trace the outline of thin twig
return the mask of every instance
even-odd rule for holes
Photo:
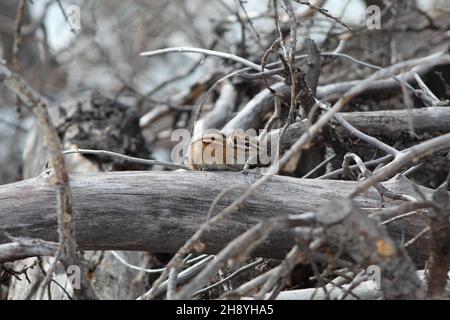
[[[22,41],[22,28],[24,20],[26,9],[27,0],[20,0],[17,13],[15,20],[15,28],[13,48],[12,55],[12,64],[15,70],[19,70],[19,53]]]
[[[430,231],[430,227],[428,226],[424,228],[421,231],[411,239],[404,244],[404,247],[407,248],[412,245],[418,240]]]
[[[172,53],[180,53],[187,52],[198,53],[207,55],[220,57],[226,59],[235,61],[240,63],[259,72],[261,70],[261,66],[250,61],[246,59],[230,53],[211,50],[199,48],[183,47],[174,47],[172,48],[168,48],[151,51],[143,52],[139,55],[149,57],[163,54]],[[284,81],[283,77],[277,75],[273,75],[273,79],[274,78],[279,81]]]
[[[105,150],[80,149],[74,149],[68,150],[63,151],[63,154],[86,154],[102,156],[107,156],[125,160],[130,162],[143,164],[148,165],[157,165],[173,169],[180,169],[191,170],[186,166],[181,164],[177,164],[163,161],[146,159],[129,156],[114,152]]]
[[[336,157],[336,154],[333,155],[323,161],[314,168],[307,173],[303,176],[302,175],[302,179],[306,179],[308,178],[316,172],[321,168],[326,165]]]
[[[177,279],[178,273],[176,269],[174,268],[173,267],[169,273],[169,275],[167,289],[167,300],[173,300],[173,299],[175,295],[177,284]]]
[[[343,26],[349,31],[352,32],[352,31],[349,26],[345,23],[340,20],[339,18],[332,15],[325,9],[314,5],[307,1],[293,0],[298,3],[305,5],[309,7],[313,10],[317,11],[323,15],[333,20]]]
[[[339,114],[335,114],[334,119],[341,125],[350,132],[350,134],[355,136],[360,139],[378,148],[395,157],[399,154],[399,151],[392,147],[379,140],[364,133],[356,128],[347,121]],[[316,99],[316,101],[323,110],[329,110],[329,107],[320,101]]]
[[[400,152],[390,163],[375,171],[371,177],[360,182],[356,188],[349,194],[349,198],[353,198],[373,185],[393,175],[403,168],[405,165],[414,160],[418,160],[423,157],[431,153],[450,147],[450,133],[449,133],[426,141]]]
[[[214,256],[207,256],[207,257],[199,261],[193,265],[179,273],[177,277],[177,283],[182,284],[198,274],[202,269],[204,269],[207,263],[214,259]],[[149,291],[137,298],[137,300],[144,300],[150,298],[147,296],[151,295],[157,297],[163,294],[167,290],[167,286],[170,281],[166,280],[159,285],[157,289],[153,289]]]
[[[224,278],[217,282],[194,293],[194,296],[204,293],[228,281],[240,274],[251,268],[255,267],[263,262],[263,259],[258,259],[240,268]]]
[[[110,251],[111,253],[118,261],[131,269],[144,272],[147,273],[159,273],[163,272],[165,268],[155,269],[150,269],[144,268],[134,265],[133,265],[128,262],[115,251]]]

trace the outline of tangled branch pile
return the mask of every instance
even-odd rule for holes
[[[120,11],[121,1],[111,1],[111,11],[97,3],[83,16],[82,29],[65,49],[55,50],[40,38],[47,9],[61,3],[49,0],[42,17],[35,21],[26,15],[27,2],[22,0],[13,20],[0,19],[5,63],[0,64],[0,79],[4,86],[3,105],[17,105],[21,120],[36,116],[38,123],[28,130],[24,151],[21,181],[0,186],[0,298],[155,299],[412,299],[449,297],[448,276],[450,261],[450,90],[449,11],[437,8],[425,12],[412,1],[360,1],[366,6],[380,4],[379,28],[369,29],[366,20],[345,19],[348,2],[339,15],[325,9],[332,1],[273,0],[252,10],[241,0],[212,2],[196,1],[130,1],[129,12]],[[214,152],[228,145],[239,150],[236,131],[257,130],[256,149],[277,154],[271,163],[250,162],[248,156],[242,164],[193,165],[190,153],[175,164],[173,154],[179,143],[170,138],[180,128],[192,133],[192,145],[215,146]],[[45,59],[30,55],[31,38],[41,40]],[[65,77],[58,83],[36,80],[38,70]],[[176,23],[192,22],[183,32],[183,41],[177,42]],[[206,22],[196,15],[200,7],[214,18]],[[193,46],[172,46],[186,41]],[[79,1],[82,13],[87,3]],[[248,136],[243,148],[250,149]],[[194,63],[184,67],[190,56]],[[146,9],[151,19],[140,13]]]

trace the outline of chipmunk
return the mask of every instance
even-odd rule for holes
[[[202,136],[196,139],[191,143],[187,163],[190,168],[195,171],[239,171],[243,170],[246,163],[250,157],[257,160],[257,154],[259,150],[257,138],[238,133],[233,133],[227,137],[222,132],[218,131],[203,134]]]

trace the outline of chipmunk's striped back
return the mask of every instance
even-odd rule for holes
[[[237,171],[242,170],[250,155],[257,154],[258,150],[257,137],[251,137],[238,133],[234,133],[227,137],[219,131],[205,134],[191,143],[187,164],[192,170],[201,171],[199,170],[210,171]]]

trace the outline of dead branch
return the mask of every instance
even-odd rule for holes
[[[201,136],[202,132],[208,129],[220,128],[224,125],[236,106],[237,93],[233,86],[229,83],[225,83],[221,90],[220,96],[216,102],[213,110],[204,115],[200,120],[196,122],[193,133],[193,140]]]
[[[224,132],[238,128],[244,129],[261,127],[261,122],[265,115],[273,109],[274,97],[270,90],[266,89],[257,94],[223,129]],[[435,66],[450,64],[450,55],[441,53],[437,53],[426,57],[407,61],[398,64],[395,69],[399,70],[412,68],[403,74],[405,81],[410,82],[415,81],[414,76],[414,72],[423,75]],[[361,84],[362,80],[353,80],[355,81],[340,82],[336,84],[332,84],[318,87],[316,95],[319,99],[330,96],[338,96]],[[369,85],[362,90],[359,94],[373,94],[384,91],[400,89],[400,83],[393,78],[371,81]],[[270,87],[283,96],[287,97],[290,92],[290,87],[284,83],[278,83]],[[396,77],[401,76],[397,74]]]
[[[450,109],[445,107],[432,107],[409,110],[391,110],[358,112],[351,112],[339,113],[338,115],[357,129],[369,135],[384,138],[388,138],[403,132],[407,135],[409,128],[409,119],[414,120],[414,129],[417,134],[446,132],[450,131]],[[280,149],[285,150],[304,133],[308,125],[306,121],[300,121],[292,124],[287,129],[283,138],[280,142]],[[347,134],[347,130],[340,126],[334,127],[338,134],[342,135]],[[267,138],[269,141],[274,137],[279,137],[279,131],[269,132]],[[266,142],[261,145],[269,144]],[[330,122],[333,124],[334,120]]]
[[[353,197],[362,192],[363,192],[376,183],[387,179],[396,173],[407,164],[414,160],[416,161],[429,154],[450,147],[450,133],[448,133],[423,142],[400,152],[390,163],[375,171],[372,176],[360,182],[353,192],[348,196]]]
[[[35,256],[53,256],[56,252],[58,248],[58,244],[53,242],[43,241],[44,240],[21,238],[17,238],[13,240],[12,238],[13,242],[2,244],[0,246],[0,263],[11,262]]]
[[[52,266],[48,274],[51,277],[56,268],[57,263],[61,260],[66,267],[73,265],[79,265],[76,251],[77,247],[75,238],[74,217],[71,188],[69,182],[69,177],[66,170],[64,156],[62,152],[61,143],[58,133],[48,113],[46,101],[22,79],[4,65],[0,65],[0,78],[10,90],[16,94],[26,106],[32,109],[43,131],[44,140],[49,154],[51,165],[55,174],[53,178],[56,189],[57,201],[55,205],[58,224],[59,244],[60,248],[56,254],[55,262]],[[96,295],[84,274],[82,276],[83,288],[74,288],[74,291],[78,298],[95,299]],[[45,286],[51,279],[46,277]],[[54,210],[49,210],[49,212],[54,212]]]
[[[167,48],[151,51],[142,52],[140,56],[150,57],[162,54],[173,53],[191,52],[220,57],[224,59],[233,60],[253,69],[258,72],[262,70],[261,66],[239,56],[225,52],[211,50],[199,48],[179,47],[174,47],[172,48]],[[273,75],[273,78],[279,81],[283,81],[284,80],[281,76]],[[263,71],[267,71],[264,68]]]

